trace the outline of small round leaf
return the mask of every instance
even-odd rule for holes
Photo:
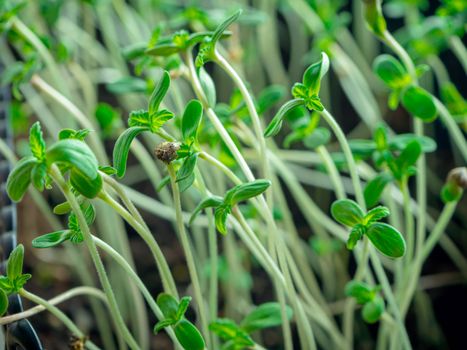
[[[348,199],[344,199],[342,200],[338,200],[333,203],[331,207],[331,213],[334,219],[340,223],[347,226],[352,227],[363,222],[365,214],[356,202]]]
[[[186,350],[201,350],[205,349],[205,343],[203,338],[201,334],[197,328],[189,321],[183,318],[174,328],[175,334],[182,347]]]
[[[400,232],[393,227],[387,224],[383,223],[373,223],[366,232],[367,236],[374,246],[383,254],[389,257],[393,258],[397,258],[401,257],[405,254],[406,248],[406,243]]]
[[[416,117],[421,119],[426,122],[430,122],[436,119],[437,113],[437,109],[432,96],[425,90],[417,86],[411,86],[404,90],[402,97],[402,103],[409,113]]]

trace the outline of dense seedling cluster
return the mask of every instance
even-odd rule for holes
[[[465,223],[458,205],[467,186],[466,102],[439,56],[452,50],[465,74],[467,56],[463,41],[467,8],[459,1],[443,1],[434,15],[425,17],[424,1],[394,1],[366,0],[353,3],[353,37],[348,28],[352,16],[342,10],[344,2],[296,0],[258,3],[258,9],[219,5],[219,9],[204,8],[205,1],[193,2],[193,6],[150,1],[105,1],[31,2],[7,0],[0,4],[0,23],[3,72],[0,82],[11,89],[10,122],[18,140],[14,152],[0,139],[0,153],[15,163],[6,183],[7,195],[16,203],[30,195],[51,229],[32,238],[31,249],[53,248],[68,259],[66,267],[74,270],[81,284],[48,301],[23,288],[32,275],[23,271],[24,249],[20,243],[10,254],[0,281],[0,324],[8,324],[47,309],[64,324],[79,346],[94,349],[153,349],[168,338],[176,349],[194,350],[213,349],[347,349],[373,346],[383,349],[409,349],[424,342],[407,332],[406,313],[423,305],[428,322],[436,324],[434,312],[420,280],[438,280],[421,272],[438,242],[466,281],[467,263],[458,238],[447,233]],[[92,325],[85,332],[55,304],[80,295],[89,296]],[[16,294],[42,307],[7,316],[9,297]],[[404,17],[405,26],[393,37],[387,15]],[[276,40],[284,26],[291,37],[287,45]],[[39,254],[36,258],[59,264],[51,255]],[[379,55],[378,40],[390,51]],[[440,168],[439,153],[451,164]],[[440,348],[445,345],[440,339],[429,339]],[[364,324],[376,324],[370,333]],[[144,271],[138,266],[146,256]],[[354,314],[361,306],[361,319]]]

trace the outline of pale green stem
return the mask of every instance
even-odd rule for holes
[[[198,311],[200,318],[202,332],[205,338],[210,343],[208,324],[208,319],[206,314],[205,305],[202,292],[197,270],[195,261],[190,244],[189,238],[184,225],[182,213],[181,201],[179,187],[176,178],[176,173],[172,165],[168,163],[167,167],[171,181],[176,217],[176,221],[182,247],[184,251],[187,264],[191,280],[196,301],[198,305]]]
[[[459,37],[455,36],[451,36],[449,39],[449,45],[463,67],[465,73],[466,71],[467,73],[467,51],[462,41]]]
[[[124,321],[119,311],[118,305],[103,264],[96,247],[92,239],[90,231],[83,213],[77,200],[57,167],[53,164],[49,174],[57,184],[70,205],[78,220],[79,225],[82,230],[84,241],[90,253],[103,288],[108,300],[111,313],[118,328],[121,334],[131,349],[139,349],[139,347],[126,326]]]
[[[61,321],[70,331],[74,335],[79,338],[84,340],[85,336],[84,334],[75,324],[68,316],[55,306],[44,299],[34,294],[29,292],[24,289],[20,289],[19,293],[22,297],[42,306],[46,309]],[[94,344],[94,343],[89,340],[86,340],[85,345],[88,349],[93,350],[98,350],[101,349]]]
[[[123,257],[118,252],[105,242],[97,237],[96,236],[92,236],[93,239],[97,247],[98,247],[108,254],[127,274],[135,284],[143,295],[151,310],[158,319],[161,320],[165,318],[161,311],[159,307],[155,301],[151,293],[147,288],[141,279],[138,275]],[[173,342],[179,346],[178,341],[173,332],[172,328],[168,327],[165,329],[171,338]]]
[[[329,125],[333,131],[337,139],[346,159],[348,167],[355,193],[356,198],[359,205],[366,212],[366,206],[360,181],[357,171],[357,167],[350,148],[345,135],[340,127],[332,115],[325,109],[320,113]]]
[[[404,258],[408,264],[411,262],[413,256],[414,248],[414,217],[412,213],[411,202],[407,179],[402,181],[401,186],[401,191],[403,195],[403,204],[405,223],[405,237],[407,240],[407,250],[406,254]]]
[[[48,303],[54,306],[72,298],[79,296],[89,296],[97,298],[101,300],[105,303],[108,303],[105,294],[100,290],[93,287],[83,286],[80,287],[76,287],[56,296],[48,301]],[[43,306],[39,305],[15,314],[5,316],[0,318],[0,325],[6,325],[17,321],[23,319],[28,318],[41,312],[47,309]]]
[[[164,286],[164,290],[177,298],[179,298],[175,283],[168,264],[157,242],[149,231],[148,231],[127,211],[123,207],[104,191],[101,191],[100,196],[101,199],[115,210],[129,225],[135,229],[135,230],[146,243],[151,251],[155,260]]]
[[[346,196],[342,180],[337,169],[335,164],[330,155],[327,149],[323,146],[319,146],[316,151],[320,156],[325,167],[329,175],[334,188],[337,199],[345,199]]]

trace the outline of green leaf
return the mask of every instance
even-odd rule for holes
[[[302,106],[306,103],[303,99],[294,99],[287,102],[281,107],[267,127],[264,132],[264,137],[269,137],[274,136],[279,133],[280,129],[281,129],[284,117],[291,111],[297,107]]]
[[[33,185],[37,190],[42,191],[43,191],[46,183],[47,173],[47,167],[46,163],[42,162],[43,163],[37,163],[33,168],[31,174],[31,180]]]
[[[235,205],[240,202],[257,196],[265,192],[271,185],[271,180],[259,179],[253,181],[238,185],[234,187],[226,193],[225,198],[223,202],[231,206]]]
[[[69,239],[70,235],[70,231],[68,230],[59,230],[61,231],[57,231],[39,236],[32,241],[32,246],[35,248],[47,248],[54,247],[60,244]]]
[[[304,74],[302,83],[309,91],[308,95],[318,95],[320,88],[320,84],[322,77],[326,74],[329,69],[329,59],[326,53],[322,52],[321,55],[321,59],[317,62],[312,65],[306,70]]]
[[[0,289],[0,316],[2,316],[7,312],[9,303],[7,295],[3,290],[4,289]]]
[[[374,299],[365,304],[363,308],[362,309],[362,317],[365,321],[366,322],[372,324],[372,323],[376,323],[384,312],[385,310],[385,305],[384,301],[382,297],[378,295],[376,295]]]
[[[309,135],[304,138],[303,142],[306,147],[310,149],[314,149],[318,147],[328,143],[330,139],[331,135],[330,131],[326,128],[322,127],[318,127]]]
[[[430,122],[436,119],[438,113],[432,95],[422,88],[417,86],[412,85],[407,88],[403,91],[402,98],[402,103],[409,113],[416,117],[421,119],[426,122]]]
[[[345,288],[345,295],[350,297],[354,297],[358,304],[364,304],[372,300],[375,295],[374,290],[371,286],[364,282],[354,281],[350,281]]]
[[[383,206],[379,206],[370,210],[365,216],[365,225],[367,225],[380,220],[390,215],[390,213],[389,209]]]
[[[35,122],[32,126],[30,130],[29,143],[30,149],[34,157],[40,162],[44,161],[45,155],[45,149],[46,147],[45,142],[43,138],[43,134],[41,128],[40,122]]]
[[[235,13],[218,25],[214,32],[212,36],[211,42],[214,44],[219,40],[226,29],[239,18],[242,12],[241,8],[240,10],[236,11]]]
[[[174,325],[178,322],[176,320],[172,319],[168,318],[170,319],[164,319],[157,322],[153,330],[155,334],[159,332],[163,329],[170,326]]]
[[[22,159],[18,162],[10,173],[7,180],[6,187],[8,195],[13,201],[17,202],[21,200],[26,192],[31,182],[31,174],[34,167],[37,163],[37,158],[30,156]]]
[[[115,175],[117,171],[116,170],[116,169],[111,166],[99,166],[98,168],[100,172],[101,172],[107,175],[112,176],[110,175]]]
[[[87,198],[91,199],[96,197],[100,192],[102,188],[103,184],[102,178],[99,173],[94,179],[91,179],[83,174],[83,173],[72,167],[70,174],[70,182],[74,189]]]
[[[150,128],[151,126],[151,122],[149,117],[149,113],[145,110],[141,109],[142,110],[135,110],[130,112],[128,121],[128,125],[131,127],[137,126]]]
[[[394,57],[390,55],[384,54],[376,58],[373,64],[373,70],[378,77],[388,86],[392,89],[401,89],[410,84],[411,80],[410,76],[407,72],[404,66]]]
[[[194,170],[196,166],[199,153],[193,153],[185,159],[182,165],[178,171],[177,170],[176,178],[177,183],[186,179],[193,174]]]
[[[188,296],[185,296],[180,299],[180,300],[176,315],[176,319],[177,321],[181,320],[184,316],[192,299],[192,298]]]
[[[243,330],[233,321],[229,319],[218,319],[210,323],[209,328],[212,332],[219,336],[222,340],[231,341],[234,345],[233,349],[244,349],[249,347],[254,346],[254,342],[248,334]]]
[[[173,113],[168,110],[164,109],[163,109],[151,115],[150,119],[151,119],[150,129],[152,133],[157,133],[162,126],[169,120],[173,118]]]
[[[429,137],[425,136],[420,136],[413,134],[408,133],[406,134],[401,134],[393,136],[389,141],[390,148],[397,150],[403,150],[411,142],[415,140],[419,142],[423,152],[426,153],[432,152],[437,149],[437,145],[435,141]]]
[[[349,140],[349,145],[351,149],[353,155],[365,159],[371,156],[372,154],[376,149],[376,144],[373,140],[357,139],[351,139],[353,140]]]
[[[148,106],[148,110],[150,117],[157,112],[161,103],[169,88],[170,84],[170,76],[167,71],[163,71],[162,77],[159,81],[150,97]]]
[[[226,222],[228,216],[231,212],[231,206],[223,204],[215,208],[215,222],[217,230],[222,234],[227,234]]]
[[[73,129],[67,128],[61,130],[58,135],[58,139],[60,140],[69,139],[75,139],[83,141],[90,132],[90,130],[88,129],[75,130]]]
[[[13,281],[18,277],[22,275],[24,255],[24,246],[20,243],[11,253],[8,259],[7,266],[6,274],[10,281]]]
[[[176,45],[172,43],[164,43],[162,44],[157,44],[157,45],[146,50],[145,53],[154,56],[160,56],[165,57],[177,53],[181,51],[181,48]]]
[[[356,202],[348,199],[344,199],[342,200],[338,200],[333,203],[331,207],[331,213],[334,219],[340,223],[347,226],[352,227],[363,222],[365,215],[363,211]]]
[[[242,329],[249,333],[262,329],[278,326],[282,324],[281,313],[281,308],[279,303],[275,302],[269,302],[261,305],[256,308],[245,317],[241,323]],[[292,317],[293,313],[291,308],[287,306],[286,309],[287,318],[290,320]]]
[[[189,142],[191,140],[196,140],[197,136],[198,128],[200,124],[203,112],[203,108],[201,103],[197,100],[191,100],[187,105],[183,114],[182,121],[182,135],[185,142]]]
[[[347,249],[352,250],[354,249],[357,244],[359,240],[361,240],[363,236],[366,231],[366,227],[362,224],[358,224],[353,227],[352,228],[349,234],[349,237],[346,243],[346,245]]]
[[[258,114],[262,114],[282,99],[285,95],[285,90],[283,86],[277,85],[271,85],[262,90],[257,99],[257,110]]]
[[[191,187],[195,180],[195,175],[193,172],[191,175],[184,179],[179,182],[178,183],[179,189],[181,193],[185,192],[187,189]]]
[[[176,319],[176,317],[179,305],[178,301],[172,295],[165,293],[160,293],[157,298],[156,302],[159,307],[165,318],[170,319]]]
[[[223,202],[223,198],[218,196],[212,196],[207,198],[206,198],[200,202],[194,210],[191,216],[189,221],[189,225],[191,225],[196,218],[199,213],[203,210],[210,207],[216,207],[220,206]]]
[[[71,139],[64,140],[61,140],[57,142],[48,149],[46,158],[49,165],[55,163],[71,166],[88,178],[94,180],[98,175],[98,163],[94,154],[88,146],[82,141]]]
[[[382,172],[384,173],[379,174],[367,183],[364,189],[364,196],[367,207],[371,208],[378,203],[383,192],[387,184],[389,184],[393,179],[392,175],[386,172]]]
[[[373,223],[366,232],[367,236],[372,243],[380,252],[389,257],[393,258],[397,258],[402,257],[405,253],[406,249],[406,245],[405,241],[400,232],[393,227],[387,224],[383,223]]]
[[[182,347],[186,350],[205,350],[205,343],[203,338],[201,334],[195,326],[189,321],[185,319],[180,320],[174,328],[175,334]]]
[[[126,165],[128,157],[129,150],[132,142],[135,137],[139,134],[145,131],[149,131],[149,128],[145,127],[130,127],[123,132],[119,137],[116,142],[113,151],[113,166],[117,171],[117,175],[119,178],[123,177],[126,171]]]
[[[398,166],[401,171],[405,171],[416,163],[422,152],[421,144],[416,140],[414,140],[407,145],[396,160]]]

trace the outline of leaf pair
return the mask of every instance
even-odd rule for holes
[[[302,79],[302,83],[296,83],[292,89],[293,100],[289,101],[282,106],[267,127],[264,133],[264,137],[270,137],[276,135],[280,130],[282,126],[283,120],[288,113],[300,106],[305,106],[310,110],[322,111],[324,108],[321,103],[319,96],[320,86],[322,77],[326,74],[329,69],[329,57],[322,51],[320,60],[309,67],[305,72]]]
[[[415,117],[419,118],[426,122],[430,122],[436,119],[438,112],[433,97],[429,92],[418,86],[412,84],[412,80],[405,68],[397,59],[389,55],[385,54],[377,57],[374,62],[373,69],[375,73],[392,91],[389,97],[388,104],[391,109],[396,109],[400,100],[408,112]]]
[[[57,246],[64,242],[68,240],[75,244],[83,242],[83,235],[82,230],[79,224],[76,214],[73,213],[69,215],[68,222],[68,230],[61,230],[42,235],[36,238],[32,242],[32,246],[35,248],[49,248]],[[95,219],[95,212],[94,208],[92,204],[87,203],[80,206],[88,226],[92,225]]]
[[[408,178],[416,173],[416,169],[415,165],[422,152],[422,149],[420,144],[416,139],[408,144],[397,157],[394,156],[390,153],[386,153],[383,163],[386,164],[389,171],[384,171],[368,182],[365,187],[364,192],[365,200],[368,207],[374,206],[379,200],[387,184],[395,180],[400,184],[406,183]]]
[[[172,295],[165,293],[160,293],[157,299],[157,303],[164,316],[164,319],[159,321],[154,328],[154,332],[158,332],[167,327],[172,327],[178,340],[184,349],[189,350],[203,350],[205,347],[205,343],[201,334],[195,326],[189,321],[184,316],[191,300],[191,297],[183,296],[179,303]]]
[[[8,296],[18,292],[22,289],[24,285],[32,276],[31,274],[23,274],[24,248],[22,244],[19,244],[11,253],[7,261],[6,276],[0,276],[0,317],[4,314],[8,308]]]
[[[363,305],[362,312],[362,318],[368,323],[374,323],[378,321],[385,310],[385,304],[383,298],[379,294],[380,289],[381,291],[381,286],[372,287],[364,282],[350,281],[345,288],[345,294],[356,299],[357,303]]]
[[[258,196],[267,190],[272,183],[268,180],[260,179],[253,181],[238,185],[226,192],[224,198],[217,196],[211,196],[200,202],[193,212],[190,220],[190,224],[194,221],[198,214],[203,210],[209,208],[215,208],[215,221],[218,231],[223,234],[227,234],[227,229],[226,224],[228,216],[231,212],[233,207],[242,201]]]
[[[164,71],[161,78],[150,97],[148,104],[148,110],[131,111],[128,122],[129,128],[120,135],[115,144],[113,152],[113,165],[117,172],[117,177],[123,177],[126,171],[126,165],[131,144],[135,137],[141,133],[147,131],[155,133],[169,120],[173,118],[173,114],[167,110],[159,110],[160,105],[167,92],[170,85],[170,76],[168,72]]]
[[[246,316],[239,325],[234,321],[230,319],[218,319],[210,324],[209,329],[220,337],[225,342],[222,347],[223,350],[241,350],[247,348],[254,347],[255,343],[249,334],[259,330],[282,325],[281,310],[280,305],[275,302],[268,302],[257,307]],[[290,320],[293,314],[291,307],[287,307],[286,310],[287,318]]]
[[[380,252],[389,257],[396,258],[402,257],[405,253],[406,247],[405,241],[400,232],[390,225],[377,222],[390,214],[389,210],[385,207],[380,206],[372,209],[365,214],[358,204],[351,200],[346,199],[335,201],[331,207],[331,214],[336,221],[351,228],[347,244],[347,248],[352,250],[365,234],[371,242]]]
[[[16,165],[9,175],[7,182],[7,192],[11,199],[15,201],[20,201],[31,183],[41,192],[51,182],[47,172],[52,164],[58,165],[62,172],[70,171],[70,181],[73,187],[80,193],[89,198],[94,198],[100,191],[102,187],[102,180],[98,172],[98,164],[94,154],[86,144],[79,140],[77,136],[82,137],[88,131],[75,131],[70,129],[66,129],[60,133],[61,140],[60,140],[47,149],[42,134],[39,121],[30,128],[30,150],[33,155],[20,160]],[[76,138],[64,138],[72,136]]]

